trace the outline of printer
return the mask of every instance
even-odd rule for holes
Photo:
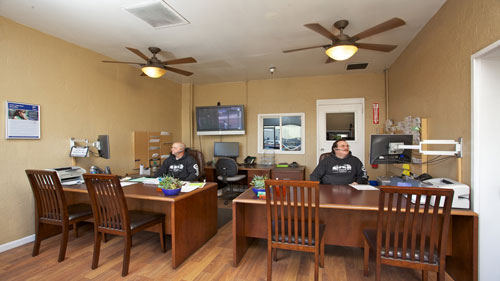
[[[80,167],[73,166],[71,167],[65,167],[59,168],[47,169],[45,170],[52,171],[56,171],[60,180],[62,185],[71,185],[80,184],[84,183],[83,174],[86,173],[86,170]]]
[[[427,180],[423,181],[423,183],[427,184],[427,187],[438,188],[445,188],[454,190],[454,195],[452,204],[452,208],[470,209],[470,187],[462,183],[460,183],[451,179],[445,178],[434,178]],[[440,203],[440,207],[444,207],[444,199],[443,197]],[[431,201],[431,205],[434,205],[433,199]]]

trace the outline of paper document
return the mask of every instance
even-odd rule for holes
[[[379,189],[375,187],[370,185],[362,184],[351,184],[350,186],[357,190],[377,190]]]
[[[136,184],[137,182],[124,181],[119,183],[122,185],[120,186],[124,187],[130,185]]]
[[[156,178],[140,177],[142,178],[131,179],[130,181],[135,183],[136,182],[141,182],[145,184],[154,184],[158,185],[159,184],[159,180]]]
[[[205,183],[191,182],[184,182],[184,184],[181,189],[181,192],[189,192],[195,190],[195,189],[204,187]]]

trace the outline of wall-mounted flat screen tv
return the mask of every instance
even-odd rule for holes
[[[228,106],[214,106],[196,107],[197,135],[238,135],[245,134],[244,105],[230,105]]]

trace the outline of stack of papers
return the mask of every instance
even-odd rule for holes
[[[360,184],[351,184],[350,186],[357,190],[377,190],[379,189],[370,185]]]
[[[195,190],[195,189],[204,187],[205,183],[191,182],[184,182],[184,183],[181,189],[181,192],[189,192]]]
[[[143,177],[139,178],[138,178],[130,180],[132,182],[141,182],[145,184],[151,184],[158,185],[159,183],[159,182],[158,178],[154,178]]]

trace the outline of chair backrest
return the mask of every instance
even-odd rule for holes
[[[436,257],[438,254],[440,259],[445,259],[446,245],[450,220],[450,214],[454,191],[450,189],[382,186],[380,189],[377,228],[377,253],[385,252],[383,256],[394,259],[417,261],[423,263],[427,250],[427,263],[436,264]],[[398,253],[391,257],[391,253]],[[412,201],[418,203],[412,205]],[[419,203],[426,201],[423,205]]]
[[[199,174],[198,179],[200,179],[204,177],[205,175],[205,163],[203,154],[201,151],[193,149],[189,149],[188,151],[189,153],[197,162],[199,170]]]
[[[39,170],[25,170],[28,178],[34,195],[37,214],[39,218],[61,221],[68,219],[68,213],[66,200],[64,194],[57,172],[53,171]]]
[[[124,194],[118,176],[114,175],[100,174],[85,174],[83,175],[91,200],[93,213],[96,227],[101,227],[118,231],[130,231],[130,219],[128,213],[128,209]]]
[[[267,225],[269,241],[292,244],[313,246],[313,241],[319,244],[319,182],[315,181],[268,180],[265,181],[266,197]],[[314,224],[314,232],[312,228]]]
[[[331,155],[331,152],[328,152],[321,154],[319,158],[319,161],[323,160],[325,158]]]
[[[217,162],[216,163],[216,171],[217,175],[225,177],[232,177],[238,174],[238,166],[235,160],[230,158],[219,158]]]

